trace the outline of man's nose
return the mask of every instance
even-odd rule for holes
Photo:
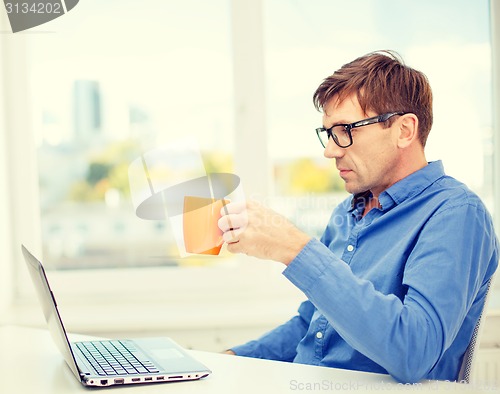
[[[324,156],[329,159],[338,158],[342,157],[345,153],[345,149],[338,146],[333,139],[334,138],[329,138],[328,141],[327,145],[324,151]]]

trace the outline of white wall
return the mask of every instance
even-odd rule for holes
[[[0,324],[2,321],[2,316],[5,316],[7,309],[12,302],[13,280],[11,266],[11,248],[12,244],[11,235],[11,220],[9,208],[10,204],[8,191],[9,187],[7,163],[8,164],[6,147],[5,94],[0,95]],[[5,92],[6,71],[3,62],[0,62],[0,92]],[[0,59],[4,59],[5,47],[5,35],[0,35]],[[0,13],[0,30],[4,30],[8,23],[7,18],[5,13]]]

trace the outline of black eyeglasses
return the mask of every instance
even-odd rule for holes
[[[318,128],[316,130],[317,135],[323,147],[326,148],[329,138],[332,138],[337,145],[342,148],[347,148],[353,144],[352,133],[351,134],[352,129],[386,121],[393,116],[406,114],[408,112],[391,112],[362,120],[349,124],[337,124],[326,130],[324,127]]]

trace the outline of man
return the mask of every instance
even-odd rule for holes
[[[314,105],[323,112],[323,127],[316,130],[324,147],[324,157],[333,159],[348,192],[353,195],[335,208],[321,240],[312,239],[275,212],[252,202],[245,205],[229,204],[219,222],[229,251],[279,261],[286,265],[283,275],[307,295],[308,301],[301,304],[298,315],[255,341],[232,348],[230,354],[390,374],[400,382],[414,382],[424,379],[456,380],[464,354],[483,306],[488,283],[498,264],[498,241],[495,236],[491,218],[480,199],[463,184],[445,174],[441,162],[427,162],[423,149],[432,124],[432,94],[426,75],[405,65],[393,52],[375,52],[359,58],[345,65],[323,81],[314,94]]]

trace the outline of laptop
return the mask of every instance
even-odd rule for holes
[[[52,337],[69,367],[78,380],[85,386],[103,386],[197,380],[208,376],[211,372],[208,368],[196,360],[170,338],[148,338],[95,341],[70,342],[68,338],[58,310],[56,301],[47,279],[42,263],[29,252],[23,244],[22,251],[42,307]]]

